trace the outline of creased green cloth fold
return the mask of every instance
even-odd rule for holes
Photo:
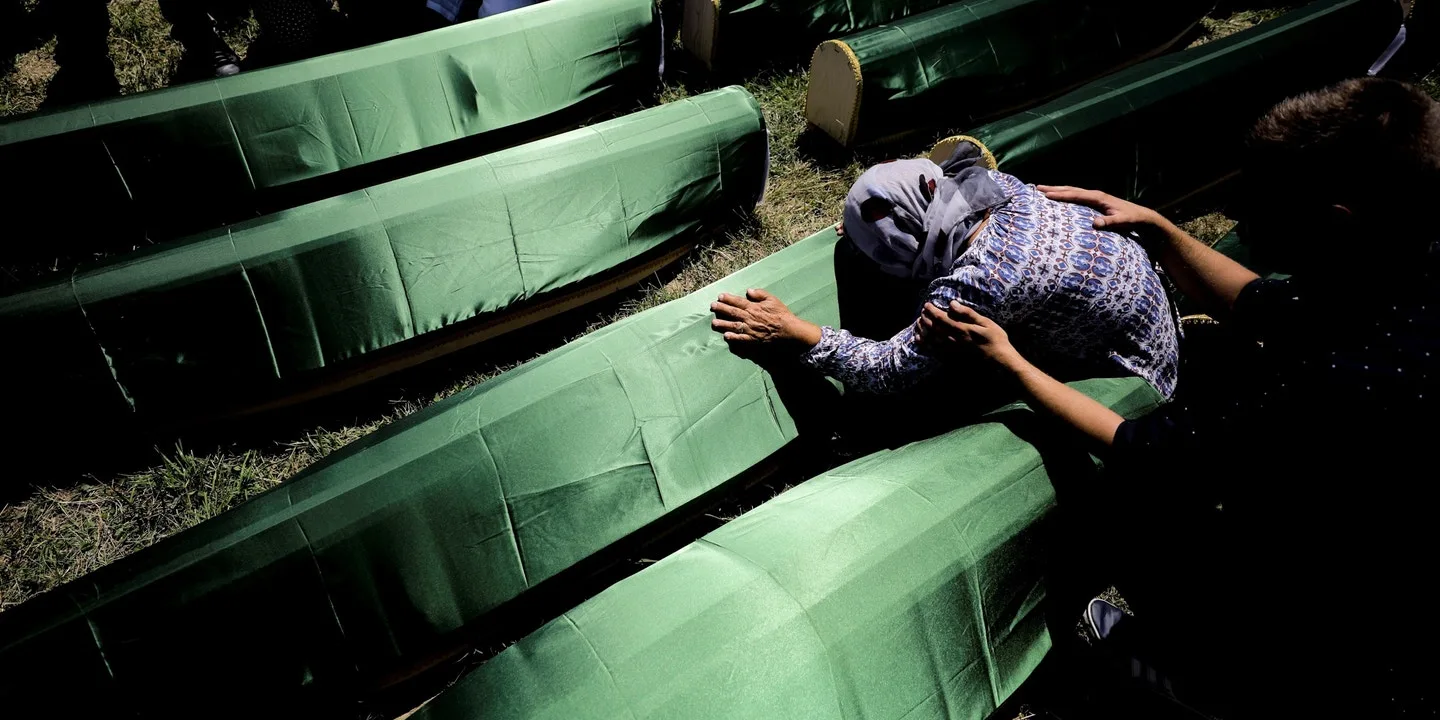
[[[54,407],[58,393],[96,421],[134,412],[151,419],[190,417],[289,391],[323,368],[343,371],[348,361],[551,292],[571,289],[646,253],[686,241],[699,225],[751,209],[766,185],[767,135],[760,107],[746,91],[732,86],[557,136],[123,257],[35,291],[0,299],[0,329],[27,352],[7,354],[0,364],[27,384],[18,391],[42,407]]]
[[[388,42],[293,63],[0,123],[0,166],[25,175],[0,197],[0,212],[16,217],[44,207],[63,207],[40,236],[12,235],[2,251],[6,258],[54,256],[96,249],[118,251],[150,239],[169,239],[247,217],[284,200],[279,190],[303,181],[320,181],[330,190],[348,191],[389,180],[374,163],[426,149],[433,151],[397,170],[407,174],[475,155],[461,148],[439,149],[446,143],[524,125],[527,139],[558,128],[544,119],[589,100],[647,90],[657,80],[659,43],[651,0],[552,0],[528,8]]]

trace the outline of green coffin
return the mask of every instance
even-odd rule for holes
[[[1050,103],[970,131],[992,151],[1004,170],[1029,182],[1091,187],[1154,205],[1168,204],[1213,184],[1239,170],[1246,135],[1264,112],[1284,98],[1364,73],[1397,32],[1401,18],[1399,6],[1391,0],[1321,0],[1239,34],[1195,48],[1149,60],[1084,86]]]
[[[949,4],[952,0],[685,0],[681,39],[685,49],[710,68],[723,64],[731,70],[762,65],[775,59],[807,52],[819,41],[856,32]]]
[[[1041,608],[1045,596],[1046,518],[1055,503],[1052,472],[1036,449],[1000,421],[1030,414],[1013,409],[948,434],[866,457],[801,484],[566,613],[472,672],[413,716],[418,720],[625,718],[636,719],[841,718],[984,718],[1011,694],[1043,658],[1050,644]],[[1076,386],[1121,413],[1133,416],[1155,406],[1159,396],[1141,380],[1084,381]]]
[[[506,315],[513,304],[526,309],[525,322],[543,314],[532,300],[568,296],[605,278],[611,288],[617,269],[635,266],[642,277],[687,248],[699,224],[752,208],[765,186],[768,146],[763,116],[755,100],[741,88],[726,88],[398,181],[289,210],[181,242],[127,255],[64,282],[0,300],[0,330],[25,350],[0,360],[9,377],[23,377],[39,408],[62,406],[55,394],[68,395],[67,425],[78,415],[97,425],[105,418],[137,414],[149,419],[205,416],[396,369],[412,358],[443,351],[431,338],[464,335],[450,344],[474,341],[482,334],[468,328]]]
[[[767,286],[809,319],[838,323],[832,229],[679,301],[629,317],[368,436],[264,496],[0,615],[0,704],[11,707],[44,706],[62,713],[140,709],[151,715],[185,714],[220,704],[272,715],[280,709],[323,715],[440,656],[458,630],[484,635],[505,630],[488,624],[506,603],[526,605],[532,589],[710,491],[725,489],[797,437],[796,422],[773,378],[755,364],[735,356],[710,328],[709,303],[720,288]],[[554,612],[576,604],[572,596]]]
[[[648,89],[657,81],[659,41],[651,0],[552,0],[536,6],[403,39],[231,77],[122,98],[0,124],[0,166],[24,175],[25,183],[11,183],[0,202],[0,212],[12,217],[34,215],[38,208],[61,208],[46,214],[45,232],[34,238],[13,235],[1,252],[5,259],[78,255],[90,250],[121,251],[148,238],[165,239],[361,187],[477,155],[479,148],[460,144],[442,150],[444,144],[486,135],[490,149],[540,135],[578,117],[557,117],[557,112],[621,100],[621,95]]]
[[[947,6],[819,45],[812,58],[806,118],[844,145],[875,140],[902,132],[939,127],[962,127],[1051,96],[1175,44],[1214,6],[1214,0],[1103,0],[1097,3],[1068,0],[976,0]]]

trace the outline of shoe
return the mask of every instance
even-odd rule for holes
[[[183,40],[177,39],[184,49],[179,75],[183,79],[193,80],[229,77],[241,72],[240,59],[230,46],[212,29],[198,33],[186,33]]]
[[[1095,641],[1104,641],[1112,635],[1117,627],[1126,622],[1129,617],[1126,613],[1113,604],[1101,598],[1097,597],[1090,601],[1084,614],[1084,625],[1089,636]]]
[[[239,58],[226,44],[223,49],[217,49],[213,52],[212,61],[213,75],[217,78],[233,76],[241,71]]]

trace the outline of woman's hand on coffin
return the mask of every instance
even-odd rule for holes
[[[712,329],[723,334],[726,341],[737,343],[768,343],[791,342],[808,349],[819,342],[821,334],[819,327],[796,316],[785,304],[764,289],[750,289],[743,297],[724,293],[709,307],[716,317],[712,320]]]

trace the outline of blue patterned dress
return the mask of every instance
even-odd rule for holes
[[[1015,346],[1040,367],[1084,370],[1096,375],[1134,375],[1145,379],[1168,399],[1174,392],[1178,367],[1178,327],[1161,279],[1144,250],[1132,239],[1093,228],[1096,212],[1083,206],[1052,201],[1012,176],[992,170],[992,176],[1010,198],[992,212],[991,217],[954,264],[950,275],[932,281],[928,300],[944,309],[953,299],[967,305],[1005,328]],[[885,342],[859,338],[844,330],[823,327],[821,341],[801,358],[804,363],[856,390],[880,394],[906,390],[934,372],[941,363],[919,349],[914,324]]]

